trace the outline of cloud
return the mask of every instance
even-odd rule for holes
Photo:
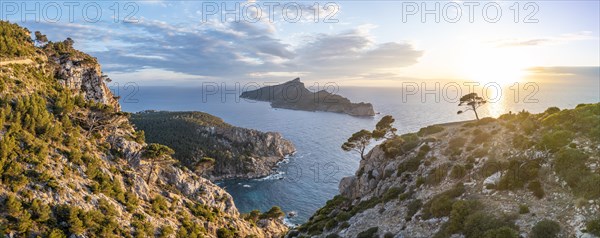
[[[96,24],[92,25],[78,24],[39,24],[28,27],[41,30],[48,35],[51,40],[60,40],[71,36],[76,42],[76,47],[97,57],[103,66],[103,70],[116,80],[127,77],[132,80],[142,79],[148,82],[155,82],[159,76],[166,80],[181,80],[183,74],[186,80],[195,80],[209,78],[232,79],[265,77],[284,80],[299,76],[308,77],[312,80],[355,78],[359,75],[374,75],[415,64],[424,53],[406,42],[391,42],[377,43],[370,34],[371,25],[366,25],[333,34],[313,34],[303,40],[304,44],[293,46],[277,38],[277,33],[269,24],[263,23],[234,22],[226,23],[211,21],[201,24],[176,24],[144,19],[136,24]]]
[[[581,32],[564,34],[559,36],[553,37],[530,38],[528,39],[506,39],[494,41],[488,42],[493,44],[497,47],[511,47],[534,46],[556,44],[572,41],[586,40],[595,39],[592,32],[586,31]]]
[[[356,76],[358,74],[379,73],[383,70],[397,69],[417,63],[419,58],[423,55],[423,51],[417,50],[411,44],[407,43],[390,42],[377,44],[372,38],[369,33],[369,29],[361,28],[335,34],[320,34],[310,41],[296,50],[298,57],[294,60],[295,67],[300,68],[311,73],[314,77]]]
[[[577,67],[567,66],[557,66],[553,67],[533,67],[526,70],[531,74],[537,76],[577,76],[577,78],[582,78],[589,79],[597,81],[600,76],[600,67],[596,66],[581,66]]]

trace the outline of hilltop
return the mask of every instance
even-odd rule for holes
[[[600,103],[579,105],[574,109],[563,110],[553,107],[540,114],[531,114],[524,111],[517,114],[504,114],[497,119],[487,118],[476,121],[430,126],[413,133],[391,137],[371,150],[361,162],[354,176],[343,178],[339,185],[340,194],[331,200],[311,217],[307,223],[290,232],[286,237],[429,237],[502,238],[532,237],[536,238],[567,237],[587,237],[600,236],[600,143]]]
[[[117,98],[105,86],[107,80],[95,58],[73,48],[73,40],[69,39],[61,42],[38,42],[42,47],[36,47],[30,37],[31,33],[15,24],[0,21],[0,58],[8,60],[25,58],[31,60],[30,64],[9,63],[0,67],[0,233],[8,237],[194,237],[278,237],[287,230],[281,219],[283,212],[276,207],[265,213],[255,211],[250,214],[240,214],[228,193],[208,180],[198,176],[172,158],[173,150],[166,146],[146,142],[142,133],[135,130],[129,119],[130,114],[121,112]]]
[[[342,113],[354,116],[374,116],[375,114],[373,107],[370,103],[352,103],[350,100],[339,95],[330,93],[325,90],[321,90],[315,93],[312,92],[306,88],[299,78],[277,85],[263,87],[255,90],[243,92],[240,97],[254,100],[271,102],[272,108],[279,108],[308,111],[320,111]]]

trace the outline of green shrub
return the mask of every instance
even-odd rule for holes
[[[399,136],[404,140],[404,144],[403,142],[402,146],[403,151],[409,151],[415,148],[419,145],[420,141],[420,140],[417,134],[415,133],[409,133]]]
[[[586,175],[581,181],[578,185],[576,189],[576,194],[586,199],[596,199],[600,198],[600,175],[596,174],[586,174]]]
[[[203,204],[197,203],[188,203],[187,206],[190,211],[194,216],[203,218],[207,221],[215,221],[215,215],[212,209],[208,206]]]
[[[11,194],[5,199],[5,203],[4,206],[9,215],[15,218],[19,217],[23,211],[22,204],[17,197]]]
[[[520,205],[519,206],[519,214],[526,214],[530,212],[529,207],[526,205],[522,204]]]
[[[42,223],[50,219],[51,215],[51,210],[49,206],[45,204],[40,200],[38,199],[34,199],[30,206],[31,212],[32,210],[33,219],[38,222],[42,222]]]
[[[571,188],[576,188],[579,184],[582,179],[589,175],[589,170],[585,164],[588,156],[578,150],[569,148],[564,148],[559,151],[555,156],[555,164],[554,168],[557,173],[562,179],[566,181]]]
[[[417,188],[424,184],[426,181],[425,177],[419,176],[418,178],[417,176],[416,185]]]
[[[475,122],[477,126],[485,125],[495,122],[496,120],[495,118],[487,117],[483,118],[481,118],[481,119]]]
[[[427,184],[432,185],[436,185],[438,184],[445,179],[448,173],[450,164],[443,164],[431,170],[426,179]]]
[[[382,198],[383,202],[385,203],[398,198],[399,195],[405,191],[404,187],[391,187],[393,188],[389,188],[384,194]]]
[[[483,238],[519,238],[519,236],[518,232],[513,229],[509,227],[500,227],[502,228],[492,229],[485,232]]]
[[[237,237],[237,233],[235,230],[228,228],[222,228],[224,227],[217,229],[217,237],[220,238],[233,238]]]
[[[339,226],[341,230],[345,229],[351,226],[350,225],[347,221],[345,222],[344,222]]]
[[[163,214],[168,211],[169,207],[166,200],[163,196],[159,195],[156,195],[152,201],[151,204],[151,208],[153,212],[159,214]]]
[[[412,172],[416,171],[419,167],[421,162],[419,158],[415,157],[416,158],[411,158],[406,160],[399,164],[398,168],[398,172],[397,174],[399,175],[405,172]]]
[[[390,232],[386,232],[388,233],[385,233],[383,237],[386,238],[394,238],[394,234]]]
[[[281,209],[281,208],[277,206],[273,206],[270,210],[264,213],[259,217],[262,219],[278,219],[284,216],[285,214]]]
[[[428,126],[419,130],[417,134],[418,136],[423,137],[429,135],[438,133],[442,131],[444,131],[444,127],[440,126],[432,125],[433,126]]]
[[[478,201],[474,200],[458,200],[452,205],[452,209],[450,215],[450,219],[443,228],[444,231],[440,232],[440,234],[446,233],[447,234],[462,232],[464,228],[464,223],[467,217],[471,214],[480,209],[481,205]]]
[[[501,219],[497,218],[486,212],[482,211],[478,211],[468,216],[465,221],[464,226],[464,233],[466,238],[479,238],[485,236],[486,232],[500,228],[505,227],[514,227],[514,222],[507,218]],[[489,235],[495,235],[496,231]]]
[[[330,230],[336,226],[337,226],[337,221],[333,219],[332,219],[328,221],[327,221],[325,225],[325,229]]]
[[[545,193],[541,183],[539,180],[534,180],[529,183],[528,188],[534,195],[536,197],[539,199],[543,198],[545,195]]]
[[[556,238],[560,232],[561,229],[559,224],[557,222],[549,220],[546,219],[539,222],[532,228],[531,237],[532,238]]]
[[[593,219],[588,221],[586,224],[586,232],[600,237],[600,217]]]
[[[459,164],[452,166],[452,169],[450,173],[450,177],[454,179],[459,179],[463,178],[466,174],[467,172],[465,166]]]
[[[48,235],[48,238],[65,238],[67,237],[62,230],[61,230],[57,228],[53,228]]]
[[[327,234],[326,238],[340,238],[342,237],[337,234],[333,233],[328,235]]]
[[[450,140],[448,144],[448,149],[453,153],[460,152],[464,146],[467,141],[464,137],[455,137]]]
[[[454,199],[458,197],[464,193],[465,189],[463,183],[457,183],[454,187],[435,196],[423,205],[423,218],[428,219],[432,217],[442,217],[450,215],[454,201]]]
[[[422,206],[423,205],[421,200],[420,199],[416,199],[412,201],[407,205],[407,213],[405,217],[405,218],[407,221],[411,220],[413,216],[417,213]]]
[[[357,236],[357,238],[378,238],[378,236],[376,236],[376,232],[377,233],[379,228],[377,227],[372,227],[368,229],[359,233]]]
[[[343,211],[342,211],[338,213],[336,217],[336,220],[340,222],[346,221],[350,219],[352,217],[350,213]]]
[[[482,144],[486,142],[490,141],[491,137],[492,136],[488,133],[486,132],[483,132],[476,134],[471,141],[471,143],[476,144]]]
[[[515,148],[525,150],[523,149],[527,149],[533,146],[535,143],[528,139],[527,137],[520,134],[516,134],[512,139],[512,146]]]
[[[161,226],[160,233],[160,238],[167,238],[172,236],[175,232],[173,228],[170,226],[166,225],[162,227]]]
[[[531,118],[526,118],[520,122],[520,129],[527,135],[532,135],[539,127],[538,122],[535,120]]]
[[[556,107],[550,107],[546,109],[544,113],[544,114],[549,115],[556,113],[561,111],[560,108]]]
[[[570,143],[573,136],[573,133],[569,131],[563,130],[557,130],[559,131],[555,131],[549,132],[543,135],[540,142],[539,147],[542,149],[548,149],[551,151],[556,151],[562,147],[566,146]]]
[[[140,143],[140,144],[145,142],[145,132],[142,130],[137,130],[134,134],[134,138],[136,142]]]
[[[154,237],[154,229],[153,225],[140,214],[134,214],[133,219],[131,223],[131,226],[135,229],[134,231],[134,235],[136,238],[153,237]]]
[[[514,190],[523,188],[526,183],[531,180],[537,177],[538,173],[538,170],[540,166],[537,162],[533,161],[529,161],[525,159],[511,159],[508,163],[508,170],[504,174],[501,179],[498,185],[498,189],[503,190]]]

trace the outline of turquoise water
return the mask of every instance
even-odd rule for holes
[[[327,201],[337,194],[338,183],[341,178],[355,173],[359,163],[359,155],[342,151],[340,146],[352,133],[362,129],[372,129],[377,121],[384,115],[391,114],[397,119],[395,125],[400,133],[413,132],[426,125],[474,119],[471,113],[457,115],[457,102],[450,100],[453,95],[447,94],[444,100],[440,92],[438,103],[432,94],[422,98],[420,94],[409,95],[400,88],[340,88],[338,93],[355,101],[364,101],[373,103],[375,110],[381,113],[372,118],[359,118],[335,113],[298,111],[272,108],[266,102],[252,102],[237,98],[233,95],[222,96],[218,94],[209,96],[203,95],[201,87],[148,87],[140,86],[136,92],[121,99],[123,111],[134,112],[143,110],[202,111],[218,116],[233,125],[265,131],[277,131],[295,144],[297,152],[282,163],[276,175],[264,179],[246,180],[234,180],[217,183],[233,196],[237,207],[242,212],[248,212],[253,209],[267,210],[274,205],[281,206],[284,211],[295,211],[298,215],[288,220],[292,223],[302,223]],[[531,98],[524,98],[532,92],[524,91],[515,99],[515,91],[507,88],[503,89],[501,100],[485,105],[479,110],[480,116],[494,116],[511,111],[516,112],[524,109],[533,112],[541,112],[551,105],[563,108],[574,108],[577,104],[600,102],[600,86],[598,80],[593,80],[583,84],[557,84],[539,85],[537,93]],[[492,99],[497,94],[493,94],[487,95]],[[122,88],[120,94],[128,94]]]

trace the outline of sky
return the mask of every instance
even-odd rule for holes
[[[60,41],[70,36],[75,42],[75,47],[98,58],[105,73],[116,82],[134,82],[144,85],[190,86],[208,82],[282,82],[298,77],[307,82],[334,82],[340,85],[394,87],[406,81],[426,81],[463,80],[506,83],[527,80],[571,80],[575,78],[598,80],[600,72],[600,1],[512,1],[490,2],[448,1],[330,1],[326,2],[306,1],[114,1],[48,2],[0,0],[0,19],[15,22],[34,31],[38,30],[47,35],[51,41]]]

